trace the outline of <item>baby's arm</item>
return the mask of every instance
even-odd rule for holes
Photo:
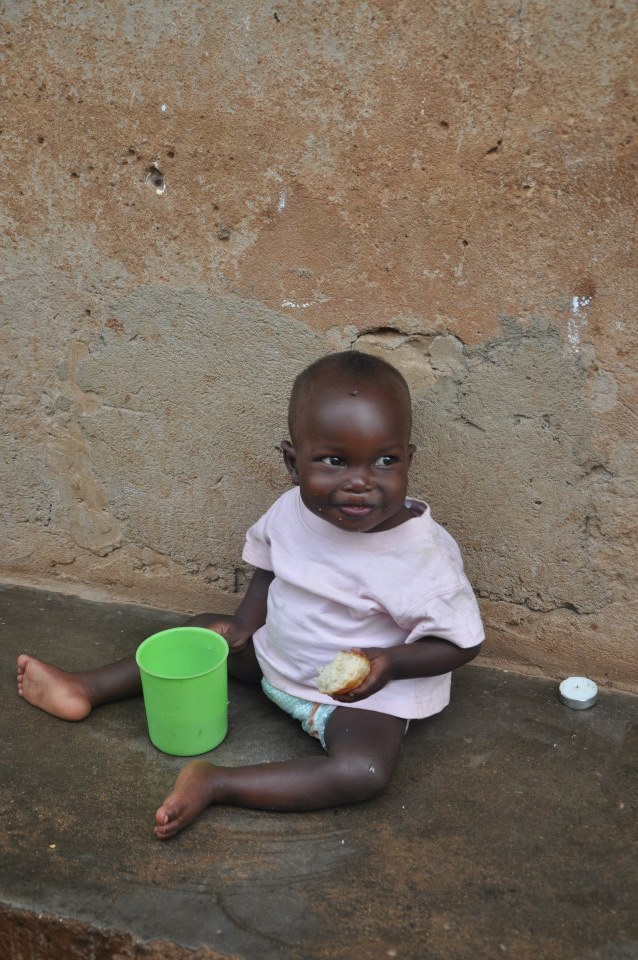
[[[476,657],[480,650],[481,644],[468,648],[461,648],[450,642],[436,637],[426,637],[410,643],[388,648],[366,648],[362,650],[371,662],[371,670],[365,680],[350,693],[333,697],[339,702],[350,703],[364,699],[381,689],[392,680],[416,678],[442,675],[454,670]]]
[[[256,567],[246,592],[234,616],[230,618],[211,619],[201,624],[225,636],[232,653],[238,652],[245,648],[255,631],[265,623],[266,617],[268,589],[274,577],[274,572]]]

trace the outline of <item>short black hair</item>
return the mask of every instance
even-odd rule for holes
[[[389,377],[395,380],[400,390],[405,392],[408,408],[412,409],[409,387],[404,377],[396,367],[379,357],[356,350],[348,350],[340,352],[328,354],[320,358],[301,371],[293,383],[290,398],[288,412],[289,428],[292,434],[292,420],[301,396],[312,383],[331,375],[335,375],[339,378],[352,380],[352,385]]]

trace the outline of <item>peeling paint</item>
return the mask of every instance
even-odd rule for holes
[[[314,306],[325,301],[320,300],[316,300],[299,303],[288,299],[284,299],[281,305],[283,308],[302,309],[306,309],[310,307]]]
[[[588,323],[587,309],[591,303],[593,298],[590,296],[579,296],[577,295],[572,297],[570,314],[568,318],[567,327],[567,336],[570,349],[574,352],[579,352],[581,348],[581,344],[582,334]]]

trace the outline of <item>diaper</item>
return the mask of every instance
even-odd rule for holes
[[[325,738],[325,730],[327,722],[332,713],[337,707],[336,705],[318,703],[306,700],[285,692],[273,686],[264,676],[261,682],[262,688],[266,696],[281,709],[300,722],[305,732],[319,740],[323,748],[326,749]]]

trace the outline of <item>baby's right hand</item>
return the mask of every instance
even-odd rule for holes
[[[209,628],[225,638],[229,646],[229,653],[235,653],[239,652],[245,648],[251,638],[251,633],[234,618],[230,618],[211,623]]]

